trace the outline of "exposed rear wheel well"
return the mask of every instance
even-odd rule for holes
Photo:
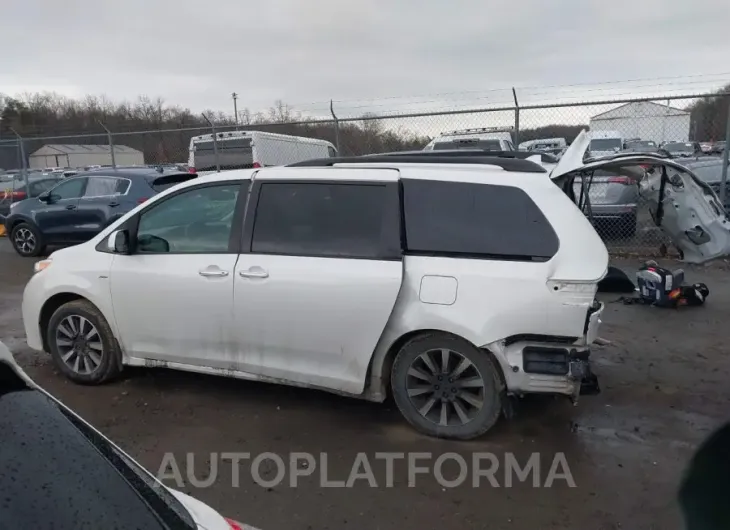
[[[85,298],[79,295],[72,293],[59,293],[48,299],[43,306],[40,313],[39,326],[43,343],[43,347],[44,351],[49,352],[50,350],[47,340],[47,330],[51,317],[59,307],[69,302],[76,300],[84,300]]]
[[[452,333],[434,329],[427,329],[423,330],[418,330],[409,332],[398,338],[390,347],[384,358],[380,375],[381,384],[386,395],[390,396],[392,392],[390,383],[392,367],[396,356],[406,343],[415,338],[430,335],[436,335],[454,337],[463,340],[467,340],[460,336]],[[493,364],[500,378],[503,385],[505,385],[505,376],[499,363],[492,352],[485,348],[479,348],[490,360]]]

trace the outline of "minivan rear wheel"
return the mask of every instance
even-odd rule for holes
[[[54,363],[65,376],[77,383],[90,385],[101,384],[117,376],[121,370],[121,351],[108,323],[97,307],[87,300],[74,300],[63,305],[56,310],[51,317],[46,331],[47,341]]]
[[[399,351],[392,367],[391,384],[395,401],[400,411],[409,423],[422,432],[431,436],[466,440],[480,436],[489,430],[497,421],[501,412],[500,379],[494,365],[486,353],[481,351],[465,340],[445,334],[428,334],[411,339]]]

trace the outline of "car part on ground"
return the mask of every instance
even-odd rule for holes
[[[205,504],[181,492],[168,488],[103,435],[68,408],[34,383],[18,366],[6,346],[0,341],[0,427],[4,433],[0,459],[0,488],[4,492],[0,504],[0,520],[6,528],[54,528],[60,530],[74,530],[78,528],[125,528],[230,530],[236,526]],[[239,524],[241,530],[252,529]]]
[[[422,153],[324,159],[284,167],[231,171],[188,182],[158,194],[87,242],[55,252],[38,266],[23,295],[23,316],[29,346],[51,352],[60,370],[74,381],[99,384],[116,373],[118,366],[156,366],[321,389],[381,402],[392,387],[404,417],[428,435],[465,439],[479,436],[492,426],[506,397],[545,392],[573,399],[597,388],[590,366],[590,349],[599,327],[604,305],[594,301],[598,283],[606,273],[609,253],[590,223],[535,159],[542,155],[463,153]],[[418,384],[415,370],[427,380]]]

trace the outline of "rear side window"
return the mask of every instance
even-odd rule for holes
[[[88,198],[118,195],[126,193],[130,184],[130,180],[114,177],[94,176],[89,178],[85,192],[83,196]]]
[[[384,213],[386,206],[386,185],[377,185],[314,183],[262,183],[256,210],[251,249],[252,253],[329,257],[358,258],[377,258],[382,254],[383,242]]]
[[[528,261],[549,259],[558,251],[559,240],[552,227],[539,208],[522,189],[511,186],[403,179],[407,251],[414,253]]]

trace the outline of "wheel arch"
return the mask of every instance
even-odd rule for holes
[[[56,310],[67,303],[78,300],[83,300],[92,304],[101,314],[107,321],[111,325],[113,321],[105,314],[103,310],[88,297],[75,292],[65,291],[54,294],[45,301],[40,311],[38,324],[43,344],[43,348],[45,352],[50,352],[47,335],[49,322]]]
[[[372,358],[368,369],[366,395],[368,400],[383,402],[391,393],[390,387],[391,371],[396,355],[407,342],[417,337],[431,335],[441,335],[460,339],[467,342],[488,356],[500,378],[503,385],[505,385],[505,375],[500,364],[494,354],[489,349],[480,347],[459,334],[439,329],[420,329],[409,331],[401,335],[391,342],[387,348],[378,348]]]

